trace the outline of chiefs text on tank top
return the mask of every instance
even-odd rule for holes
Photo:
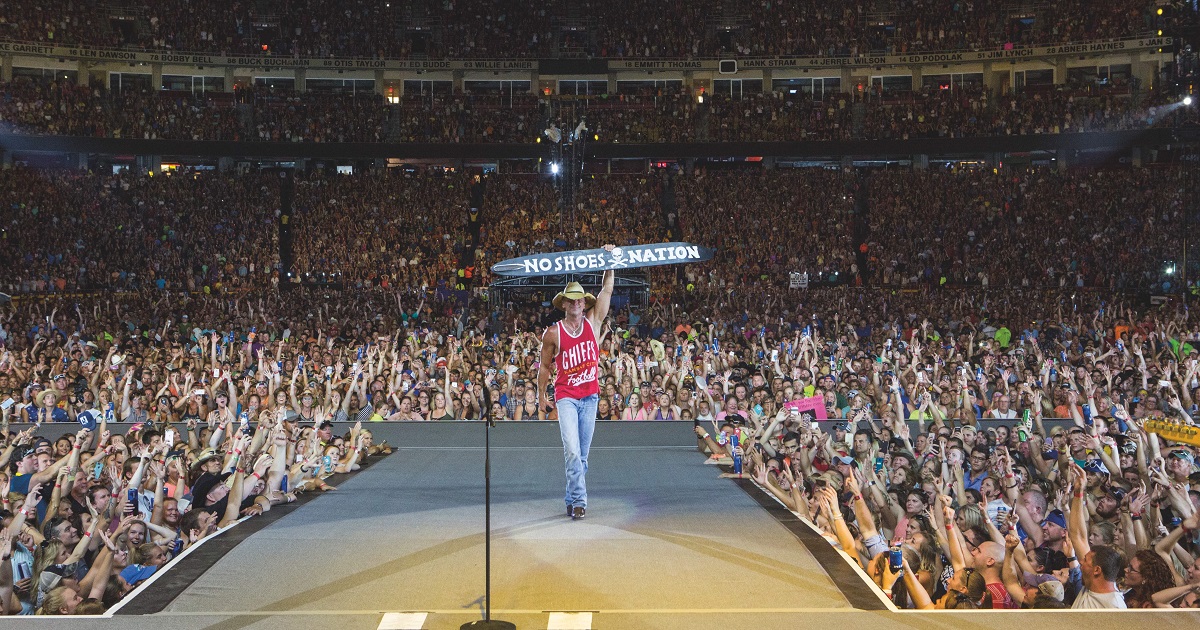
[[[559,351],[555,358],[555,364],[557,372],[555,383],[555,399],[569,398],[574,399],[582,399],[599,392],[597,375],[598,369],[598,343],[590,321],[585,317],[579,334],[573,337],[566,329],[562,321],[558,322]]]

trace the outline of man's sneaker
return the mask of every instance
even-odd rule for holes
[[[584,507],[580,506],[574,506],[571,511],[571,518],[574,520],[581,520],[585,518],[586,511]]]
[[[568,505],[566,508],[566,512],[568,517],[573,517],[573,506]]]

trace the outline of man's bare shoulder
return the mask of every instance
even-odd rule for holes
[[[553,346],[557,346],[558,338],[558,328],[559,324],[556,321],[556,323],[549,325],[543,333],[541,340],[543,344],[547,344]]]

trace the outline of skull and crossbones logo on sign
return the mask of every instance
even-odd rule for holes
[[[611,268],[625,268],[629,263],[624,257],[624,252],[622,248],[618,247],[614,247],[610,252],[611,256],[610,264]]]

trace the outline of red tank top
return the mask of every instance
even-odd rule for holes
[[[557,324],[558,332],[559,350],[555,358],[555,365],[557,373],[555,381],[555,399],[569,398],[574,399],[581,399],[599,392],[598,383],[598,342],[590,321],[585,316],[579,336],[572,337],[566,330],[561,321]]]

